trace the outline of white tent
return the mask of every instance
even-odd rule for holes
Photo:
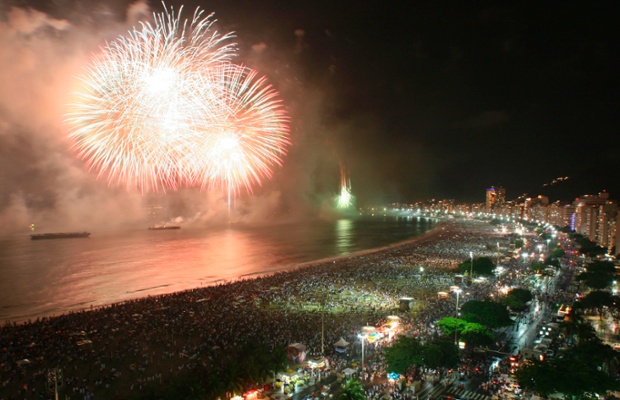
[[[350,377],[352,374],[356,372],[357,371],[351,368],[347,368],[343,370],[344,375]]]
[[[341,337],[334,345],[335,346],[335,350],[340,353],[344,353],[349,345],[350,343],[345,340]]]

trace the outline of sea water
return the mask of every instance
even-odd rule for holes
[[[415,237],[433,228],[436,221],[425,218],[367,217],[352,219],[346,218],[329,221],[315,220],[269,226],[228,225],[219,227],[185,227],[181,229],[152,231],[148,229],[100,232],[94,231],[89,239],[30,240],[28,234],[0,237],[0,321],[22,321],[42,316],[55,315],[145,296],[163,294],[293,268],[302,263],[333,257],[349,255],[361,251],[385,246]]]

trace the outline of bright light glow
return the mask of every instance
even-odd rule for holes
[[[340,189],[340,193],[336,199],[336,204],[337,208],[342,209],[346,209],[350,208],[353,204],[353,196],[351,192],[351,184],[349,179],[345,168],[341,162],[340,169],[341,176]]]
[[[242,187],[249,191],[265,178],[271,178],[273,166],[281,165],[289,143],[288,117],[277,92],[256,71],[230,62],[236,54],[236,44],[231,42],[232,33],[221,34],[214,30],[212,15],[206,16],[197,8],[191,19],[182,18],[182,6],[177,13],[171,8],[154,16],[154,23],[147,22],[106,45],[80,79],[81,84],[66,115],[72,147],[89,168],[112,183],[123,184],[145,191],[173,190],[183,186],[222,187],[235,194]]]
[[[349,208],[352,204],[352,195],[349,188],[345,186],[342,186],[340,195],[338,196],[337,203],[338,208]]]

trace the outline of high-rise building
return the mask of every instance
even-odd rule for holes
[[[608,248],[610,252],[615,245],[614,241],[616,234],[616,223],[618,211],[617,201],[607,200],[605,204],[600,206],[598,212],[597,236],[596,240],[600,246]]]
[[[549,205],[548,222],[554,225],[561,227],[570,226],[572,230],[574,227],[570,224],[574,220],[573,215],[574,217],[575,208],[570,205],[562,205],[558,200],[554,203]]]
[[[500,186],[496,188],[497,198],[497,204],[504,204],[506,201],[506,189]]]
[[[558,201],[550,204],[548,197],[540,195],[535,197],[520,196],[517,200],[505,201],[505,189],[501,187],[491,187],[486,190],[486,203],[472,206],[472,213],[484,211],[492,213],[498,218],[505,218],[523,219],[549,223],[561,227],[568,227],[572,230],[586,237],[601,246],[607,248],[610,254],[616,255],[620,254],[620,214],[617,201],[609,199],[609,193],[604,191],[596,195],[585,195],[578,198],[571,204],[563,204]]]
[[[499,205],[506,203],[506,193],[504,187],[492,187],[487,189],[486,190],[486,212],[493,212],[495,208]]]
[[[597,241],[597,231],[599,219],[599,207],[605,205],[609,198],[609,194],[607,192],[603,192],[598,195],[599,196],[587,195],[582,196],[575,200],[574,204],[575,208],[575,222],[574,229],[576,232],[585,236],[590,240]]]
[[[613,224],[613,228],[611,232],[614,239],[610,241],[613,243],[613,247],[610,250],[613,255],[617,255],[620,254],[620,234],[618,234],[618,229],[620,226],[620,213],[617,213],[617,215],[615,223]]]

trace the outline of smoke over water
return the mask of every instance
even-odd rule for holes
[[[144,217],[145,197],[137,191],[119,187],[110,187],[102,180],[97,180],[95,172],[89,172],[68,148],[63,120],[64,108],[75,80],[100,44],[121,34],[131,27],[112,20],[109,12],[99,9],[99,16],[108,21],[103,29],[101,19],[95,29],[73,24],[67,20],[53,18],[40,11],[30,8],[10,7],[0,22],[0,85],[2,89],[0,96],[0,221],[11,231],[26,231],[31,224],[43,230],[66,229],[102,229],[139,223]],[[128,9],[127,24],[133,24],[151,13],[145,3],[136,3]],[[219,214],[212,206],[226,210],[226,205],[216,200],[210,202],[211,211],[186,209],[201,218]],[[206,203],[207,194],[190,192],[197,200],[202,199]],[[165,198],[161,197],[159,201],[167,207]]]
[[[108,34],[124,29],[117,23],[110,24],[111,30],[103,32],[74,25],[65,19],[53,18],[40,11],[30,8],[11,7],[6,10],[0,21],[0,86],[2,90],[0,94],[0,219],[7,230],[13,232],[26,231],[31,224],[46,230],[61,229],[111,228],[120,223],[130,221],[141,214],[142,196],[117,188],[110,188],[86,170],[68,149],[63,122],[64,109],[75,76]]]
[[[324,92],[316,86],[312,87],[295,76],[296,59],[305,49],[300,29],[290,31],[290,44],[276,46],[259,40],[254,43],[243,42],[241,60],[265,74],[283,96],[292,118],[292,146],[281,168],[276,168],[272,179],[265,179],[249,193],[243,193],[229,202],[225,191],[207,191],[191,188],[163,193],[142,193],[134,188],[112,185],[85,166],[70,149],[65,121],[66,105],[79,83],[77,79],[101,47],[127,32],[140,21],[151,20],[153,11],[146,1],[139,1],[122,9],[108,4],[66,4],[66,14],[56,10],[45,12],[24,6],[0,5],[0,203],[0,221],[9,233],[28,232],[32,223],[40,231],[69,230],[110,230],[126,227],[140,227],[156,223],[176,223],[201,225],[233,222],[248,223],[284,222],[321,214],[326,200],[338,194],[338,154],[330,131],[319,116],[324,110]],[[154,207],[165,210],[155,216],[150,212]],[[233,30],[216,25],[216,29],[225,32]],[[63,2],[50,3],[57,8]]]

